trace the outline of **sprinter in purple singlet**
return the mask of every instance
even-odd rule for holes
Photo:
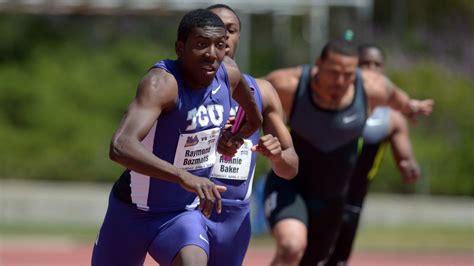
[[[242,265],[249,243],[251,234],[249,201],[252,190],[252,186],[256,162],[256,151],[270,159],[273,168],[282,178],[291,179],[297,174],[298,158],[294,149],[290,134],[283,121],[283,112],[278,96],[269,82],[253,78],[245,74],[248,83],[253,92],[255,100],[263,117],[263,137],[258,130],[250,138],[244,139],[244,144],[237,150],[226,145],[219,145],[219,149],[234,154],[231,160],[227,161],[219,154],[211,175],[211,180],[218,185],[224,185],[228,190],[221,194],[222,198],[222,213],[213,212],[208,223],[208,230],[211,236],[210,240],[210,252],[208,265],[213,266],[223,265],[234,266]],[[207,7],[222,19],[227,29],[227,42],[226,55],[234,59],[240,36],[241,23],[233,9],[226,5],[219,4]],[[231,117],[236,114],[238,103],[232,101]],[[224,144],[224,137],[219,144]]]
[[[225,146],[237,149],[242,139],[249,138],[261,125],[261,114],[244,77],[230,58],[225,59],[226,37],[225,25],[218,16],[207,10],[200,9],[187,13],[180,22],[176,44],[177,60],[163,60],[154,65],[140,83],[137,92],[112,140],[109,157],[127,168],[116,182],[110,194],[108,210],[93,249],[92,265],[143,265],[147,252],[161,265],[207,265],[209,250],[209,237],[206,227],[207,218],[215,206],[216,213],[222,212],[221,194],[227,188],[214,184],[209,178],[212,167],[216,161],[216,147],[223,128],[229,116],[232,97],[245,109],[247,123],[231,138],[226,140]]]

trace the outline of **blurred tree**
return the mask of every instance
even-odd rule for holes
[[[75,180],[114,180],[122,169],[108,159],[108,143],[126,107],[134,95],[136,86],[150,65],[162,58],[174,58],[175,27],[179,18],[175,13],[157,16],[60,16],[0,15],[0,135],[0,178],[25,178]],[[420,124],[412,129],[413,143],[423,170],[423,180],[413,189],[402,184],[390,158],[386,158],[372,189],[382,191],[405,192],[419,191],[429,193],[474,196],[474,181],[470,164],[474,159],[474,144],[469,138],[474,135],[472,109],[468,101],[473,98],[474,78],[457,70],[464,67],[459,60],[447,61],[436,52],[440,49],[450,58],[465,57],[469,50],[468,36],[457,37],[458,28],[436,31],[436,25],[444,28],[441,17],[458,11],[471,16],[453,19],[472,23],[473,11],[471,1],[455,0],[449,4],[422,0],[405,2],[407,12],[407,34],[387,39],[388,33],[376,31],[374,40],[384,40],[381,44],[388,52],[389,76],[412,95],[419,97],[433,97],[437,102],[432,118],[420,120]],[[274,57],[287,52],[275,50],[266,14],[252,17],[251,73],[257,76],[264,75],[274,68],[277,61]],[[281,64],[289,65],[303,63],[308,54],[303,26],[305,18],[291,18],[291,46],[295,48]],[[394,1],[376,1],[374,19],[377,27],[391,27],[391,12],[381,7],[392,7]],[[435,29],[425,37],[412,28],[416,23],[426,23]],[[259,157],[256,176],[262,175],[269,167],[268,162]],[[430,34],[435,37],[443,35],[461,38],[464,42],[431,39]],[[427,7],[433,10],[433,14],[420,10]],[[412,19],[413,9],[421,13]]]

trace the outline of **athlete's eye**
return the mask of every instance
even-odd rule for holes
[[[219,42],[217,45],[218,49],[224,49],[226,46],[227,45],[223,42]]]
[[[334,78],[338,77],[339,76],[339,72],[336,70],[334,70],[332,69],[327,72]]]
[[[197,45],[198,48],[204,48],[208,45],[204,42],[198,42]]]
[[[352,72],[348,73],[345,73],[344,75],[344,79],[347,81],[351,80],[353,76],[355,73],[350,73]]]

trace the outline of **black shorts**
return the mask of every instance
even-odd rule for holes
[[[273,228],[277,222],[283,219],[290,218],[296,219],[304,223],[308,228],[308,213],[306,205],[301,195],[297,193],[295,185],[291,182],[277,176],[272,172],[270,172],[266,180],[264,192],[264,197],[265,215],[269,223],[271,228]]]
[[[298,220],[305,224],[308,230],[308,245],[304,256],[301,265],[316,265],[320,262],[325,260],[330,256],[331,249],[335,242],[342,220],[344,200],[341,196],[334,199],[320,199],[315,195],[305,195],[300,193],[294,182],[282,179],[271,171],[267,178],[265,189],[265,211],[268,222],[272,228],[281,220],[289,218],[293,218]]]

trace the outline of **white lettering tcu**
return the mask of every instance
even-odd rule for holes
[[[197,108],[194,108],[188,112],[187,121],[191,120],[191,124],[186,128],[187,131],[196,129],[198,122],[201,127],[207,126],[211,122],[215,126],[220,126],[223,121],[223,113],[224,109],[222,105],[217,105],[211,104],[213,105],[204,106],[202,105]]]

